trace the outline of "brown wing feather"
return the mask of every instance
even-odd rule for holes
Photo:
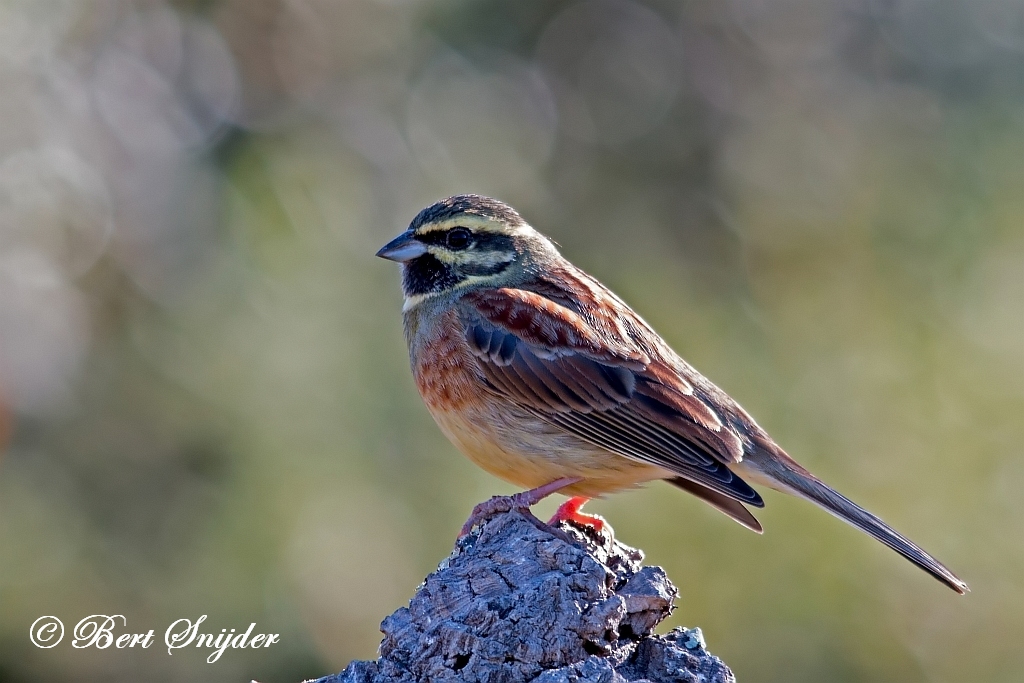
[[[491,388],[546,421],[610,451],[662,467],[723,496],[755,506],[764,506],[760,496],[726,465],[737,460],[738,437],[728,431],[711,408],[700,400],[684,380],[676,388],[665,383],[672,375],[647,353],[597,331],[583,316],[536,293],[514,289],[473,290],[463,297],[460,313],[468,345],[478,360]]]

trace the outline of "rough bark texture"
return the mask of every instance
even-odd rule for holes
[[[671,612],[678,592],[660,567],[641,565],[643,553],[614,541],[607,531],[602,536],[564,523],[553,533],[520,512],[501,514],[459,541],[453,553],[421,585],[410,603],[384,620],[380,628],[384,634],[377,661],[355,661],[339,674],[319,679],[315,683],[367,683],[432,681],[570,683],[619,683],[625,681],[689,683],[735,683],[734,675],[720,660],[707,652],[699,630],[676,629],[665,635],[654,635],[651,630]]]

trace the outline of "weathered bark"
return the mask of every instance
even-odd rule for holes
[[[675,629],[664,635],[654,635],[651,630],[671,612],[678,591],[659,566],[642,566],[642,552],[613,541],[607,530],[603,536],[564,523],[553,533],[522,513],[515,511],[500,515],[458,542],[454,551],[421,585],[409,604],[385,619],[380,628],[384,634],[377,661],[355,661],[339,674],[319,679],[316,683],[366,683],[438,681],[568,683],[619,683],[625,681],[689,683],[734,683],[733,673],[717,658],[707,652],[699,630]]]

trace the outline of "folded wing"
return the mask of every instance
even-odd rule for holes
[[[460,313],[468,345],[479,362],[490,388],[542,419],[613,453],[663,467],[682,478],[736,501],[762,508],[763,502],[759,494],[726,466],[742,459],[741,442],[679,374],[647,354],[597,332],[582,316],[533,292],[515,289],[495,289],[472,292],[463,298]]]

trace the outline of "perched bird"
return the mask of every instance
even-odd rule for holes
[[[969,587],[934,557],[877,518],[819,480],[785,453],[737,403],[678,356],[648,324],[609,289],[562,257],[552,242],[529,226],[515,210],[498,200],[471,194],[447,198],[421,211],[402,234],[382,248],[376,255],[402,264],[404,327],[416,384],[437,425],[458,448],[487,471],[528,491],[479,504],[462,530],[499,511],[528,507],[555,491],[572,497],[558,509],[552,522],[568,519],[600,527],[601,519],[579,512],[585,500],[661,479],[695,495],[748,528],[761,533],[762,527],[746,506],[763,507],[763,500],[746,480],[809,500],[871,535],[962,595]]]

